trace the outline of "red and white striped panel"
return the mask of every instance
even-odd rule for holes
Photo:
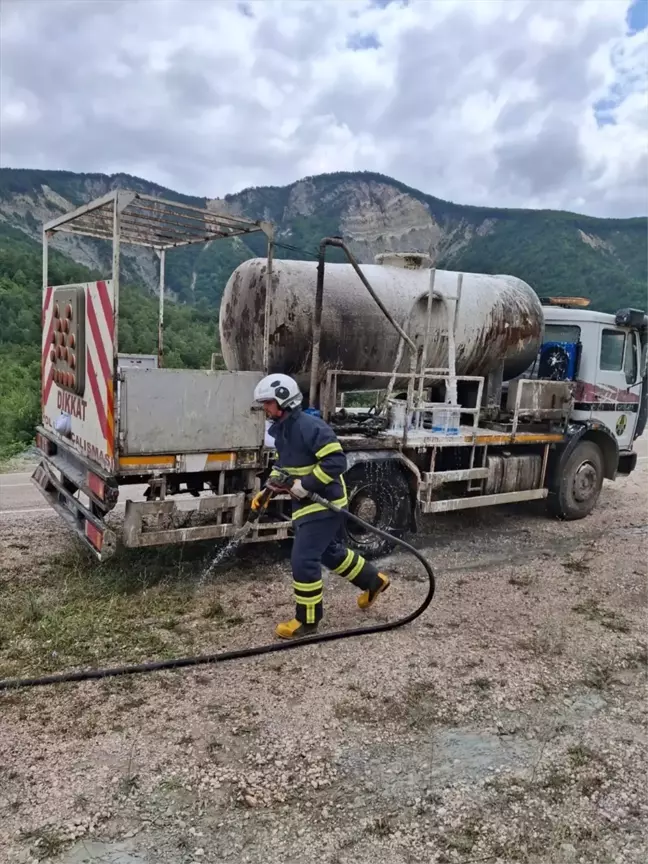
[[[114,466],[114,394],[113,390],[114,298],[112,281],[100,281],[83,285],[85,293],[85,331],[86,353],[85,386],[83,395],[77,396],[59,387],[53,382],[50,352],[54,320],[54,288],[48,287],[44,292],[43,304],[42,381],[42,401],[43,425],[53,432],[57,418],[66,412],[71,418],[71,434],[66,437],[69,443],[86,458],[99,464],[104,470],[112,471]]]

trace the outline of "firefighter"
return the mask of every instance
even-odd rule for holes
[[[346,548],[341,541],[341,531],[344,517],[308,499],[309,492],[315,492],[343,509],[348,502],[343,474],[347,466],[343,449],[332,429],[321,418],[301,411],[302,394],[296,381],[283,373],[266,376],[256,387],[254,394],[255,402],[261,404],[272,423],[269,432],[274,441],[278,457],[266,485],[275,492],[288,490],[293,500],[292,511],[294,538],[291,560],[296,611],[294,618],[277,626],[275,635],[284,639],[295,639],[314,633],[322,616],[323,583],[321,565],[346,578],[361,591],[356,601],[361,609],[367,609],[389,585],[389,579],[357,553]],[[255,511],[261,507],[263,493],[259,491],[251,504]],[[290,475],[289,487],[278,484],[282,475]]]

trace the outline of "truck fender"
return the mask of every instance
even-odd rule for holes
[[[617,472],[619,456],[618,442],[614,435],[603,424],[592,420],[581,423],[573,423],[568,425],[565,441],[554,448],[550,457],[548,475],[549,479],[548,488],[553,491],[557,489],[564,466],[578,444],[584,440],[589,440],[597,444],[602,453],[604,462],[604,475],[606,479],[614,480]]]
[[[421,478],[419,469],[412,461],[399,451],[381,450],[355,450],[346,453],[347,463],[347,472],[356,465],[368,462],[388,462],[397,463],[408,480],[410,492],[412,519],[410,530],[414,532],[418,530],[420,518],[420,510],[418,502],[418,494]]]

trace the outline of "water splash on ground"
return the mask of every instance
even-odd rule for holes
[[[198,585],[200,588],[213,573],[215,569],[236,552],[238,548],[251,529],[251,523],[247,522],[241,529],[225,546],[218,550],[216,554],[202,572]]]

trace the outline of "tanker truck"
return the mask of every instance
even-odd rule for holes
[[[319,412],[335,429],[347,455],[346,481],[351,512],[397,536],[420,529],[423,516],[464,509],[544,499],[550,514],[563,519],[585,518],[596,506],[604,480],[631,473],[638,459],[632,444],[645,428],[647,408],[646,353],[648,318],[642,310],[622,309],[613,315],[591,311],[583,298],[540,298],[529,284],[513,276],[443,271],[420,253],[388,253],[361,267],[341,238],[323,238],[317,261],[276,260],[273,225],[117,189],[102,198],[45,224],[43,238],[43,319],[42,420],[35,435],[41,458],[32,478],[49,503],[101,561],[114,553],[119,541],[130,548],[236,537],[248,518],[251,500],[268,476],[275,456],[261,409],[253,405],[253,388],[265,374],[284,372],[298,379],[307,410]],[[220,309],[220,340],[224,369],[193,370],[164,368],[164,253],[178,246],[250,234],[262,235],[268,254],[242,263],[227,281]],[[158,357],[118,354],[120,247],[128,243],[155,248],[160,260]],[[48,241],[55,233],[67,231],[112,241],[112,279],[79,285],[49,286],[47,276]],[[292,529],[288,496],[277,496],[243,542],[256,543],[290,539]],[[367,557],[388,553],[391,542],[348,525],[346,542]],[[327,248],[338,247],[346,263],[326,262]]]

